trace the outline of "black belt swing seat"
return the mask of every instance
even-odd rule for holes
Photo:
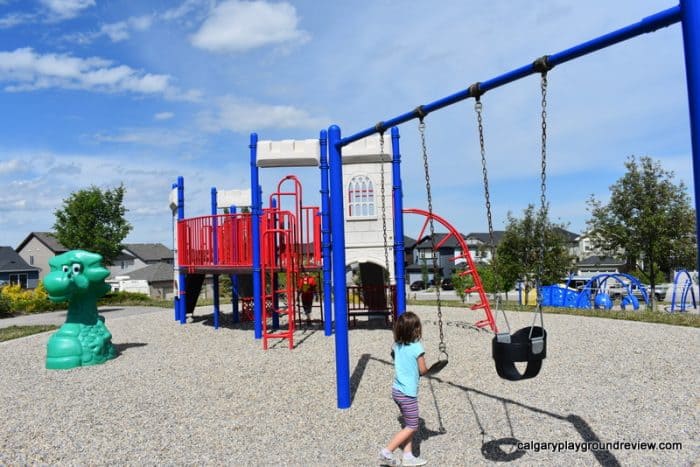
[[[542,310],[542,298],[539,294],[535,319],[539,313],[541,326],[535,326],[534,319],[531,326],[520,329],[512,334],[505,314],[508,332],[496,333],[492,340],[492,353],[497,373],[501,378],[511,381],[517,381],[533,378],[538,375],[547,352],[547,334],[544,328]],[[479,98],[483,93],[480,87],[480,83],[474,83],[469,90],[471,96],[475,98],[475,108],[477,117],[485,197],[491,249],[495,256],[495,248],[486,162],[482,114],[482,105]],[[544,56],[535,61],[533,65],[541,74],[542,110],[541,115],[542,119],[541,178],[541,203],[540,212],[546,218],[547,205],[546,200],[546,106],[547,72],[551,67]],[[537,276],[537,286],[539,291],[544,261],[545,237],[543,224],[540,232],[540,252]],[[522,373],[517,367],[516,362],[528,363]]]
[[[537,376],[542,366],[543,360],[546,356],[546,344],[547,334],[545,328],[538,326],[533,326],[520,329],[512,334],[508,333],[500,333],[492,338],[492,352],[497,373],[501,378],[512,381],[524,380]],[[527,362],[524,372],[519,371],[515,364],[517,362]]]

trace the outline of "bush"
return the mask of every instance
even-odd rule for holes
[[[57,310],[66,308],[66,303],[55,303],[50,301],[47,293],[43,286],[40,282],[36,289],[30,290],[23,289],[17,284],[4,287],[0,290],[0,297],[9,304],[9,312],[32,313]]]
[[[11,314],[11,303],[9,299],[7,298],[0,292],[0,316],[3,315],[7,315]]]
[[[103,297],[98,301],[98,305],[133,304],[133,303],[140,304],[146,304],[151,302],[152,300],[147,294],[121,291],[112,291]]]

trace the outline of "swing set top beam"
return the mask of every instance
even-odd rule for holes
[[[549,69],[555,66],[637,36],[666,27],[681,21],[681,5],[676,6],[647,17],[635,23],[546,57],[546,63]],[[414,119],[423,117],[432,112],[469,98],[473,97],[471,87],[427,104],[420,106],[413,110],[341,139],[337,144],[339,148],[376,133],[383,132],[388,129]],[[533,62],[491,79],[479,83],[478,89],[481,94],[532,74],[542,72],[537,63]]]

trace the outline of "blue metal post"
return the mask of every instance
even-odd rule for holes
[[[260,237],[261,201],[259,181],[259,172],[257,166],[257,146],[258,136],[255,132],[250,134],[250,147],[251,188],[252,204],[251,209],[253,264],[252,270],[254,319],[254,334],[256,339],[262,339],[262,315],[261,264],[260,251],[261,241]]]
[[[337,389],[337,400],[338,408],[349,408],[351,404],[350,389],[349,356],[349,339],[346,288],[345,266],[346,262],[345,247],[342,159],[339,145],[341,134],[340,127],[333,125],[328,129],[329,143],[330,175],[330,187],[332,243],[333,298],[335,321],[335,342]]]
[[[331,290],[331,243],[330,220],[329,175],[327,136],[327,131],[323,129],[320,133],[320,145],[321,199],[322,258],[323,282],[323,301],[324,323],[324,334],[329,337],[332,333],[332,311],[331,299],[332,295]]]
[[[216,216],[218,211],[217,192],[216,187],[211,187],[211,213],[213,217],[212,220],[212,244],[213,264],[218,266],[218,220]],[[212,274],[213,282],[213,296],[214,308],[213,312],[214,328],[218,330],[219,324],[220,303],[219,300],[219,274]]]
[[[179,287],[179,298],[178,302],[179,308],[179,320],[181,324],[186,324],[186,275],[181,267],[179,269],[179,281],[178,279]],[[178,221],[183,220],[185,215],[184,206],[185,199],[184,198],[184,178],[179,175],[177,182],[178,212]],[[185,239],[178,238],[178,244],[183,244]]]
[[[680,0],[685,59],[689,106],[691,137],[696,215],[696,235],[700,240],[700,222],[698,217],[700,213],[700,53],[698,49],[700,45],[700,4],[695,0]],[[698,251],[696,268],[700,271],[700,243],[697,247]]]
[[[239,291],[238,293],[239,286],[238,279],[238,275],[232,273],[230,276],[231,283],[232,305],[232,319],[233,323],[240,323],[239,308]],[[236,206],[232,205],[229,209],[229,214],[235,215],[237,211]]]
[[[399,141],[399,131],[397,127],[391,128],[392,146],[393,209],[394,251],[395,278],[396,280],[395,288],[396,298],[397,316],[402,315],[406,310],[405,281],[405,255],[403,213],[403,199],[402,184],[400,170],[400,165],[401,159]]]

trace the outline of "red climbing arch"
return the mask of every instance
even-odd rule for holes
[[[419,234],[416,238],[422,239],[431,219],[440,224],[450,233],[442,238],[434,247],[437,251],[450,237],[454,237],[462,252],[460,256],[455,256],[454,260],[465,259],[467,266],[465,270],[458,273],[462,276],[471,276],[473,281],[473,286],[465,290],[465,293],[477,293],[479,297],[479,302],[469,307],[473,310],[483,309],[485,314],[485,318],[476,322],[475,326],[479,328],[489,327],[496,334],[497,329],[492,311],[474,262],[472,258],[467,245],[463,238],[455,228],[446,220],[433,212],[432,214],[425,210],[413,208],[407,208],[403,210],[403,214],[414,214],[424,216],[425,220]]]

